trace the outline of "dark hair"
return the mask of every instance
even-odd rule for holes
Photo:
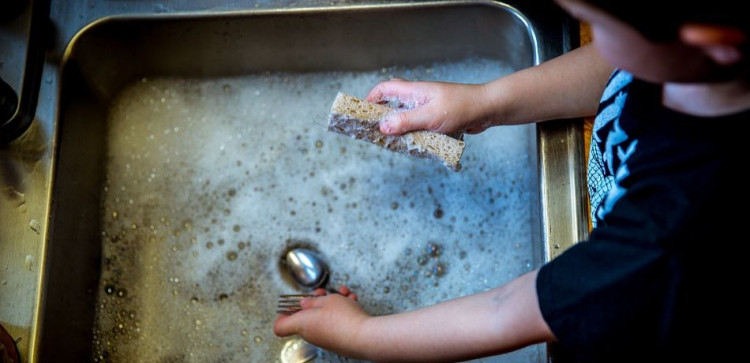
[[[708,1],[686,0],[681,1],[673,0],[581,0],[599,8],[632,26],[646,37],[655,41],[665,41],[677,39],[679,26],[687,22],[701,23],[734,27],[746,32],[750,37],[750,17],[747,12],[741,9],[744,0],[712,0]]]

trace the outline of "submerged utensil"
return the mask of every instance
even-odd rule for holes
[[[287,252],[285,256],[284,262],[290,275],[297,284],[305,290],[314,290],[319,288],[323,288],[329,293],[340,293],[337,291],[327,287],[329,280],[329,270],[327,265],[323,259],[315,252],[311,250],[303,248],[296,248]],[[301,303],[302,299],[315,296],[309,292],[304,294],[286,294],[280,295],[277,307],[277,313],[287,315],[291,315],[302,310]]]
[[[280,356],[280,361],[283,363],[304,363],[309,362],[317,358],[321,349],[305,341],[301,338],[297,337],[287,341],[282,348]]]
[[[297,248],[288,251],[285,257],[285,263],[289,272],[292,277],[302,288],[312,290],[323,287],[327,284],[329,276],[329,270],[324,260],[315,252],[311,250],[303,248]]]

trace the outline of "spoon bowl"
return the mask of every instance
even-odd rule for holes
[[[285,260],[286,267],[292,278],[299,286],[305,289],[313,290],[317,288],[322,287],[328,282],[329,272],[328,266],[322,258],[315,252],[311,250],[303,248],[297,248],[291,250],[286,253]]]

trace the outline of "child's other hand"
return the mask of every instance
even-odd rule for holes
[[[326,295],[325,289],[317,289],[314,293],[315,297],[304,298],[301,302],[302,310],[291,315],[280,315],[274,323],[274,331],[277,336],[283,337],[298,334],[306,341],[321,348],[339,353],[354,352],[355,347],[351,346],[354,341],[362,323],[370,317],[357,302],[358,296],[343,285],[338,289],[339,293]]]
[[[479,133],[491,126],[486,117],[486,111],[482,105],[484,97],[484,85],[437,82],[413,82],[397,79],[393,79],[378,84],[368,93],[367,100],[374,103],[384,103],[396,101],[404,105],[407,110],[394,113],[383,120],[380,125],[380,130],[385,134],[396,135],[415,130],[429,130],[444,133],[462,132],[473,133]]]

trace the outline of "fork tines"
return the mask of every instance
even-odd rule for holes
[[[315,296],[310,294],[287,294],[285,295],[280,295],[277,307],[278,308],[277,313],[280,314],[290,315],[295,313],[301,310],[300,302],[303,298]]]

